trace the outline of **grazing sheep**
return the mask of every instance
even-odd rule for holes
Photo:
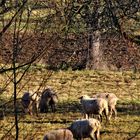
[[[50,88],[45,89],[43,92],[42,92],[39,106],[41,114],[42,113],[47,113],[48,111],[48,106],[52,106],[51,107],[53,113],[56,109],[55,107],[58,101],[58,99],[57,94],[53,92]]]
[[[116,107],[117,101],[120,99],[113,93],[99,93],[97,94],[93,97],[102,98],[103,98],[107,100],[108,101],[109,113],[109,118],[110,120],[114,111],[114,117],[118,116],[117,115],[117,112]]]
[[[57,130],[53,130],[49,132],[44,136],[43,140],[73,140],[73,135],[71,131],[67,129],[59,129]]]
[[[82,105],[82,107],[85,118],[89,118],[90,113],[91,114],[95,114],[99,115],[99,116],[101,120],[102,123],[102,112],[104,112],[106,119],[106,123],[108,120],[108,104],[106,100],[102,98],[90,98],[89,96],[85,95],[84,95],[79,98]]]
[[[32,94],[28,92],[25,92],[22,97],[21,99],[21,103],[24,111],[26,113],[30,113],[28,114],[33,115],[33,113],[36,113],[37,115],[38,111],[39,101],[39,97],[37,93]]]
[[[99,121],[97,119],[89,118],[91,119],[86,119],[78,120],[74,121],[70,126],[69,128],[68,126],[69,131],[70,129],[73,134],[73,137],[78,140],[81,140],[83,138],[91,138],[89,139],[94,140],[95,137],[95,140],[99,140],[100,134],[101,125]]]

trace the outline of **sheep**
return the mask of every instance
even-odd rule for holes
[[[86,119],[78,120],[75,121],[68,127],[69,131],[70,129],[72,133],[74,138],[78,140],[80,140],[84,138],[91,138],[89,139],[94,140],[95,137],[95,140],[99,140],[100,134],[101,125],[99,121],[97,119],[91,118],[90,119]]]
[[[48,106],[51,106],[52,112],[55,112],[56,110],[56,108],[55,107],[58,101],[58,97],[56,93],[55,93],[49,88],[45,89],[41,94],[40,103],[39,104],[40,112],[43,113],[47,113],[48,111]]]
[[[37,112],[38,113],[39,99],[39,97],[37,93],[32,94],[34,93],[25,92],[21,98],[21,102],[23,109],[25,113],[29,113],[30,115],[34,115],[32,114],[36,112],[36,113],[38,116]]]
[[[84,114],[85,118],[89,118],[90,113],[91,114],[95,114],[99,115],[99,116],[101,120],[102,123],[102,112],[104,112],[106,119],[106,123],[108,120],[108,103],[105,99],[101,98],[90,98],[89,96],[85,95],[84,95],[79,98],[82,105],[82,110]]]
[[[58,130],[53,130],[49,132],[44,136],[43,140],[73,140],[73,136],[72,132],[68,129],[56,129]]]
[[[108,102],[109,114],[109,118],[110,120],[114,111],[114,118],[116,118],[117,114],[116,106],[117,102],[119,99],[114,93],[99,93],[95,95],[94,96],[94,97],[101,98],[103,98],[107,100]]]

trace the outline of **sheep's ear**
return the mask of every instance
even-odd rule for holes
[[[109,98],[109,94],[108,95],[107,93],[106,98]]]
[[[78,99],[82,99],[83,97],[84,96],[80,96],[79,98],[78,96]]]

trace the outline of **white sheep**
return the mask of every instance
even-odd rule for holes
[[[33,93],[25,92],[22,97],[21,99],[21,103],[24,111],[26,113],[30,113],[28,114],[33,115],[33,113],[36,113],[37,115],[38,111],[39,101],[39,97],[37,93]]]
[[[116,107],[117,101],[120,99],[113,93],[99,93],[95,95],[92,97],[102,98],[107,100],[108,101],[109,113],[109,118],[110,120],[114,111],[114,117],[118,116],[117,115],[117,112]]]
[[[44,136],[43,140],[73,140],[73,136],[72,132],[68,129],[56,129],[58,130],[53,130],[49,132]]]
[[[78,140],[80,140],[84,138],[90,138],[92,140],[98,140],[100,136],[100,132],[101,126],[100,122],[96,119],[90,118],[91,119],[86,119],[78,120],[74,121],[70,126],[69,128],[68,126],[69,131],[70,129],[73,134],[73,137]]]
[[[105,99],[101,98],[90,98],[89,96],[85,95],[84,95],[79,98],[82,105],[82,110],[85,116],[85,118],[89,118],[90,113],[91,114],[95,114],[99,115],[99,116],[101,120],[102,123],[102,113],[104,113],[106,118],[106,123],[108,120],[108,103]]]

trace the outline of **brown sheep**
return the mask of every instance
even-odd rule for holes
[[[21,99],[21,103],[24,111],[26,113],[30,113],[28,114],[33,115],[35,112],[38,116],[38,111],[39,101],[39,97],[37,93],[32,94],[28,92],[25,92],[22,97]]]
[[[43,113],[47,113],[48,111],[48,107],[51,106],[52,112],[55,112],[56,108],[56,105],[58,101],[58,97],[57,94],[53,92],[50,88],[48,88],[44,90],[41,94],[40,103],[39,104],[40,112]]]

